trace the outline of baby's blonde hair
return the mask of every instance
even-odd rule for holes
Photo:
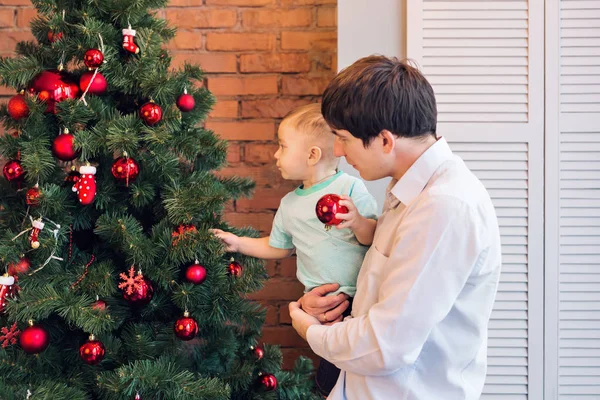
[[[298,133],[304,135],[311,145],[315,145],[321,148],[322,156],[322,160],[337,167],[339,158],[334,156],[333,146],[335,138],[330,127],[325,120],[321,112],[321,103],[312,103],[297,108],[288,113],[281,122],[294,130]]]

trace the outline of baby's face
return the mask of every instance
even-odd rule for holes
[[[280,126],[278,132],[278,138],[279,146],[277,152],[273,155],[277,162],[276,164],[284,179],[293,180],[304,180],[308,178],[309,172],[307,161],[310,153],[310,146],[307,145],[307,141],[303,134],[284,122]]]

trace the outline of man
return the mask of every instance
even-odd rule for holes
[[[486,190],[458,156],[454,155],[445,140],[436,136],[437,111],[433,89],[420,72],[405,62],[378,56],[371,56],[358,61],[337,75],[324,92],[322,113],[336,135],[335,154],[344,157],[367,180],[393,177],[387,189],[383,213],[379,218],[372,246],[365,257],[358,279],[351,317],[337,324],[348,305],[343,295],[324,297],[326,293],[336,289],[336,284],[318,287],[290,305],[293,326],[308,342],[315,353],[336,365],[342,372],[328,399],[384,400],[391,399],[422,400],[479,399],[485,381],[487,350],[487,329],[500,276],[501,252],[499,230],[494,208]]]

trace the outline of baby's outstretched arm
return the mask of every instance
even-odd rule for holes
[[[358,210],[351,198],[345,195],[340,195],[341,200],[339,202],[340,205],[344,206],[348,209],[348,213],[337,213],[335,217],[344,221],[336,226],[337,229],[341,229],[350,228],[353,232],[359,242],[364,245],[371,245],[373,240],[375,229],[377,224],[376,220],[363,217]]]
[[[294,249],[282,249],[271,247],[269,244],[269,237],[259,238],[241,237],[229,232],[218,229],[211,229],[210,232],[220,239],[225,245],[226,252],[238,252],[245,255],[263,259],[280,259],[288,257],[293,253]]]

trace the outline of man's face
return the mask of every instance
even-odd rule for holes
[[[359,172],[361,177],[366,180],[376,180],[385,176],[381,166],[381,162],[384,155],[375,139],[366,149],[361,139],[355,137],[349,132],[345,130],[334,130],[333,132],[336,136],[334,144],[334,155],[339,157],[344,156],[347,162]]]

